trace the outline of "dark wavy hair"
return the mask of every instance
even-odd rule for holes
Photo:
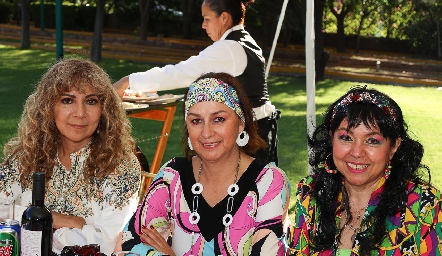
[[[315,130],[312,136],[307,139],[312,152],[309,157],[309,163],[312,167],[314,180],[312,194],[320,210],[319,215],[317,232],[313,239],[313,247],[319,252],[333,247],[335,240],[335,235],[338,228],[335,221],[336,211],[338,205],[337,200],[339,193],[344,190],[344,211],[350,214],[348,207],[348,196],[342,182],[342,176],[339,171],[336,175],[325,172],[324,164],[326,160],[330,169],[336,169],[331,157],[327,158],[332,151],[332,136],[344,119],[348,121],[348,130],[362,124],[369,128],[378,127],[383,137],[388,138],[393,145],[399,137],[401,139],[401,143],[391,160],[391,174],[385,184],[385,189],[382,193],[380,201],[375,209],[368,217],[368,221],[372,224],[360,244],[360,255],[369,255],[371,250],[377,248],[382,241],[386,233],[385,219],[405,210],[408,194],[406,183],[410,181],[420,184],[426,183],[419,174],[422,169],[427,170],[429,182],[431,178],[429,168],[421,163],[424,150],[422,145],[408,135],[408,128],[403,119],[402,111],[396,102],[388,96],[374,89],[369,89],[365,87],[354,87],[328,107],[324,114],[322,123]],[[376,100],[362,100],[356,96],[365,93],[381,100],[381,104]]]
[[[221,73],[217,73],[212,72],[201,75],[195,82],[202,79],[207,78],[214,78],[222,81],[228,84],[233,87],[236,91],[240,102],[238,103],[243,111],[245,119],[245,130],[249,136],[249,141],[242,149],[246,154],[253,155],[258,149],[262,149],[267,147],[267,143],[259,136],[256,123],[254,120],[254,113],[251,104],[240,83],[237,79],[229,74],[220,72]],[[183,137],[181,143],[185,149],[185,153],[186,157],[190,159],[196,153],[190,149],[187,141],[189,135],[184,121],[183,133]],[[183,118],[185,114],[185,107],[183,102]],[[187,92],[186,92],[184,100],[185,102],[187,99]]]
[[[255,0],[204,0],[204,2],[208,4],[210,8],[210,10],[214,11],[218,16],[225,12],[229,13],[232,17],[233,25],[243,24],[245,19],[246,10],[247,6],[251,5],[254,1]]]

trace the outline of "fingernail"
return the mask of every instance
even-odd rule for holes
[[[144,225],[142,225],[142,228],[145,229],[147,227]]]
[[[150,229],[154,229],[153,225],[150,225]]]

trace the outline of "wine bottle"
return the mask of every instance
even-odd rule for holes
[[[53,233],[52,229],[53,225],[53,220],[51,212],[44,206],[45,188],[45,173],[41,172],[35,172],[33,176],[32,203],[23,213],[21,224],[21,255],[44,256],[52,255],[52,241]]]

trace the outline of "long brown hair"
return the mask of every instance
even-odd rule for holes
[[[32,174],[37,171],[45,172],[47,181],[51,178],[56,161],[57,150],[60,143],[60,134],[55,124],[54,111],[55,102],[59,99],[62,93],[74,90],[84,92],[86,88],[90,88],[99,98],[102,105],[102,113],[97,130],[94,134],[90,148],[90,155],[86,162],[84,173],[85,182],[94,177],[102,178],[116,170],[123,160],[129,161],[130,152],[134,150],[135,143],[131,135],[131,125],[121,104],[121,99],[113,88],[110,78],[106,72],[97,65],[89,60],[75,59],[67,59],[57,62],[51,66],[41,79],[35,90],[26,101],[19,125],[18,132],[18,137],[11,139],[5,146],[5,160],[4,164],[8,164],[14,157],[18,160],[20,171],[20,178],[23,185],[28,185]]]

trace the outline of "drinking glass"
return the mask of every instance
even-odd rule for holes
[[[0,220],[11,219],[11,220],[14,219],[14,202],[0,201]]]
[[[115,252],[110,255],[112,256],[140,256],[140,254],[134,252],[128,251],[118,251],[120,252]]]

